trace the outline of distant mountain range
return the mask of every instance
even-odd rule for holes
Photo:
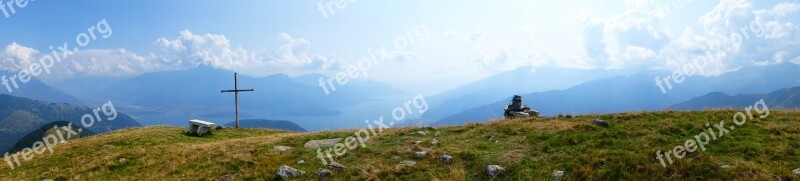
[[[338,96],[339,92],[352,93],[354,92],[369,98],[375,98],[385,96],[395,95],[399,94],[404,93],[404,91],[385,83],[368,80],[358,79],[350,79],[347,84],[341,85],[336,86],[337,90],[328,96]],[[299,83],[302,83],[320,89],[319,84],[319,79],[322,78],[326,80],[331,77],[320,74],[313,73],[295,77],[291,78]]]
[[[606,70],[589,70],[573,69],[551,68],[542,68],[523,67],[510,71],[501,73],[455,88],[427,98],[431,107],[423,116],[423,118],[440,119],[468,109],[496,102],[496,101],[515,94],[521,94],[544,91],[565,89],[587,81],[616,76],[629,74],[629,72],[617,70],[612,71]]]
[[[31,99],[40,100],[57,103],[64,103],[81,106],[86,106],[87,104],[74,97],[48,85],[39,80],[35,78],[31,78],[31,80],[26,83],[22,83],[17,79],[18,90],[14,88],[11,82],[8,83],[10,88],[13,90],[10,93],[5,85],[0,84],[0,94],[6,94],[18,97],[22,97]],[[5,75],[7,76],[16,75],[6,71],[0,71],[0,75]]]
[[[273,129],[290,131],[297,132],[306,132],[308,131],[291,121],[279,120],[252,119],[245,119],[240,121],[240,128],[260,128]],[[224,126],[229,127],[234,127],[236,122],[231,122],[224,125]]]
[[[752,105],[758,100],[763,99],[769,108],[780,108],[791,109],[800,108],[800,87],[796,87],[792,88],[787,88],[763,94],[742,94],[733,96],[720,92],[713,92],[669,107],[669,109],[682,110],[699,110],[712,109],[727,108],[740,109]]]
[[[639,74],[631,76],[619,76],[586,82],[565,90],[556,90],[532,93],[522,95],[525,103],[547,116],[562,114],[608,113],[630,111],[646,111],[661,110],[689,99],[717,91],[732,94],[745,94],[766,92],[800,85],[800,66],[793,64],[782,64],[767,66],[747,67],[718,76],[710,77],[695,76],[691,77],[686,77],[684,82],[677,84],[673,83],[673,88],[665,94],[655,85],[655,78],[659,76],[663,77],[669,75],[649,74]],[[481,122],[489,120],[502,118],[503,109],[510,99],[511,95],[504,99],[498,100],[493,103],[475,107],[449,116],[438,121],[434,125],[458,125],[468,122]]]
[[[220,90],[234,89],[234,80],[232,71],[218,69],[208,66],[200,66],[190,69],[149,73],[125,79],[107,78],[77,78],[57,83],[64,89],[73,92],[93,101],[113,100],[127,111],[135,115],[188,115],[216,117],[233,116],[234,100],[234,94],[221,94]],[[255,89],[255,91],[240,93],[240,109],[241,115],[266,116],[272,117],[301,116],[317,117],[322,116],[335,116],[340,114],[340,108],[355,105],[382,95],[398,94],[403,91],[384,84],[365,80],[352,80],[346,85],[337,87],[337,91],[328,96],[318,84],[320,77],[327,78],[320,74],[311,74],[295,77],[291,77],[284,74],[277,74],[258,78],[239,74],[239,89]],[[85,89],[87,82],[103,82],[90,89]],[[171,124],[166,122],[160,124]]]
[[[0,126],[0,150],[6,150],[10,148],[22,138],[30,133],[40,129],[43,126],[53,122],[63,121],[72,123],[75,128],[81,125],[81,117],[87,114],[93,114],[92,109],[85,107],[79,107],[64,103],[51,103],[6,95],[0,95]],[[103,133],[119,129],[142,126],[139,123],[124,113],[118,113],[116,119],[111,121],[97,121],[92,127],[85,129],[95,133]],[[100,117],[107,120],[107,117],[101,113]]]

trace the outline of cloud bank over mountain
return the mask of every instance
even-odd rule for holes
[[[549,24],[548,27],[534,27],[524,24],[525,14],[508,20],[514,24],[495,27],[485,26],[451,29],[440,27],[433,23],[429,25],[431,30],[444,32],[432,38],[430,42],[413,48],[388,52],[394,61],[381,69],[371,79],[384,79],[391,83],[416,82],[433,74],[441,77],[431,81],[452,81],[465,83],[474,79],[527,66],[591,69],[677,70],[700,59],[708,60],[702,75],[713,76],[746,66],[788,63],[800,63],[800,51],[796,48],[800,40],[798,23],[800,6],[797,2],[766,2],[747,0],[724,0],[718,3],[691,1],[625,1],[620,9],[608,12],[592,9],[567,15],[572,21]],[[178,32],[176,36],[142,40],[150,43],[154,50],[147,52],[135,52],[123,47],[112,49],[90,49],[79,51],[55,66],[52,77],[103,76],[132,76],[152,72],[183,69],[204,65],[235,71],[254,76],[263,76],[279,73],[298,75],[313,73],[331,74],[367,56],[381,45],[391,45],[393,41],[367,44],[365,49],[353,47],[336,48],[329,38],[313,37],[316,42],[287,31],[267,36],[267,46],[255,48],[241,46],[245,40],[234,41],[224,34],[194,32],[188,28]],[[19,71],[53,50],[31,48],[22,43],[10,42],[0,55],[0,66],[4,70]],[[407,71],[408,67],[423,67],[406,76],[393,76]],[[556,31],[564,29],[571,30],[558,34],[543,32],[550,29]],[[687,12],[702,7],[696,15]],[[485,6],[507,6],[503,2]],[[549,36],[576,38],[560,40]],[[706,8],[702,3],[715,3]]]

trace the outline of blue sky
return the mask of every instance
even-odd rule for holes
[[[790,50],[800,39],[797,30],[797,1],[684,1],[683,5],[669,4],[676,1],[576,1],[458,1],[454,0],[432,1],[417,0],[397,1],[353,0],[342,8],[333,6],[334,14],[326,18],[318,8],[336,1],[149,1],[104,1],[96,0],[74,1],[35,0],[9,17],[0,19],[2,30],[0,46],[7,46],[2,58],[24,63],[48,53],[49,46],[74,41],[75,36],[105,18],[114,31],[111,37],[94,41],[84,50],[71,57],[71,62],[59,65],[63,70],[41,77],[45,80],[75,76],[132,76],[147,72],[180,69],[202,62],[256,76],[278,73],[297,75],[308,73],[336,74],[344,67],[370,55],[370,51],[384,46],[391,50],[398,36],[417,39],[406,48],[395,52],[395,60],[372,67],[369,79],[387,82],[406,90],[433,93],[522,66],[594,69],[674,69],[698,54],[698,46],[708,42],[719,42],[730,48],[729,53],[713,65],[717,73],[754,64],[797,62],[798,50]],[[735,47],[728,38],[718,38],[714,34],[730,34],[756,18],[771,27],[762,39],[747,41]],[[431,37],[425,40],[408,33],[422,24]],[[1,67],[13,70],[6,60]],[[170,49],[170,45],[184,48]]]

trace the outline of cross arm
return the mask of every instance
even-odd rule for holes
[[[244,89],[242,90],[222,90],[221,93],[232,92],[251,92],[255,90],[253,89]]]

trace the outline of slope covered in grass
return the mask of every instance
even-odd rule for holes
[[[800,147],[800,112],[772,110],[767,118],[751,120],[705,146],[708,150],[695,152],[665,168],[656,159],[655,154],[657,150],[668,151],[708,129],[706,124],[714,125],[725,119],[729,126],[734,109],[702,112],[644,112],[496,121],[488,123],[439,128],[424,136],[408,135],[423,128],[403,128],[387,130],[366,142],[367,147],[354,149],[335,159],[349,168],[343,171],[334,171],[334,180],[488,180],[483,168],[487,165],[500,165],[507,169],[494,180],[552,180],[554,170],[565,170],[565,180],[748,180],[800,179],[791,172],[800,166],[800,154],[795,150]],[[183,134],[185,128],[169,127],[149,127],[128,129],[77,140],[58,147],[55,153],[37,157],[12,171],[5,165],[0,166],[0,180],[39,180],[44,179],[69,180],[217,180],[226,175],[232,175],[237,180],[270,180],[278,178],[275,172],[279,166],[286,165],[307,172],[297,180],[315,180],[316,170],[323,167],[316,151],[303,148],[305,142],[314,139],[342,138],[350,136],[357,130],[309,133],[299,133],[254,129],[227,129],[219,131],[208,137],[190,137]],[[452,155],[455,160],[452,164],[443,164],[437,158],[442,154]],[[608,128],[592,125],[593,118],[606,120],[611,124]],[[281,153],[272,148],[277,145],[293,146],[293,150]],[[416,167],[402,167],[397,164],[405,160],[417,161]],[[414,158],[415,151],[429,151],[426,158]],[[440,141],[437,145],[428,144],[433,137]],[[495,143],[488,140],[493,135],[498,139]],[[433,136],[436,131],[442,132],[442,136]],[[418,140],[423,142],[418,145],[411,143]]]

